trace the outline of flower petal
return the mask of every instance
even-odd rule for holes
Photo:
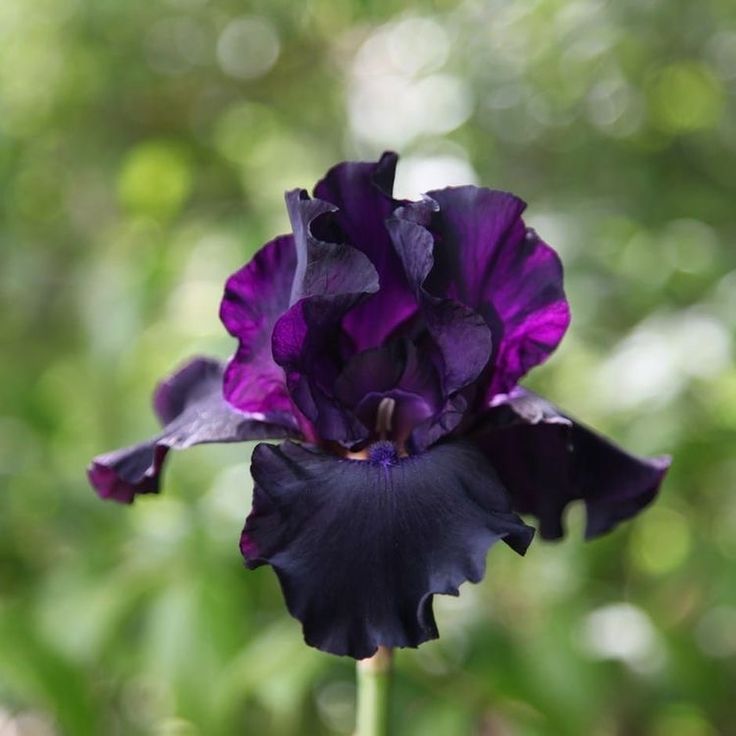
[[[315,296],[324,297],[346,294],[378,291],[378,275],[371,261],[361,251],[342,241],[342,234],[335,225],[335,219],[338,214],[333,205],[318,199],[310,199],[305,190],[292,190],[285,195],[288,211],[294,234],[298,264],[290,301],[292,305],[301,299]]]
[[[165,426],[163,431],[148,441],[95,457],[88,469],[89,480],[101,497],[131,504],[137,494],[158,492],[162,467],[169,449],[184,449],[197,444],[221,442],[238,442],[255,439],[276,438],[300,435],[293,419],[283,424],[270,422],[262,414],[239,412],[227,403],[222,395],[223,365],[219,361],[207,358],[194,358],[171,376],[160,383],[154,395],[154,409]]]
[[[569,324],[569,309],[562,286],[562,266],[556,253],[540,239],[533,230],[526,228],[521,216],[526,203],[509,193],[470,186],[428,192],[428,196],[439,204],[430,228],[438,243],[434,254],[435,266],[428,281],[431,292],[450,296],[480,312],[490,326],[494,341],[493,371],[488,396],[511,390],[522,376],[536,365],[544,361],[560,342]]]
[[[522,513],[530,513],[538,517],[542,538],[557,539],[564,535],[562,516],[568,504],[578,498],[584,501],[587,515],[586,538],[590,539],[608,532],[620,522],[633,516],[654,500],[671,462],[670,457],[641,458],[630,454],[595,432],[569,418],[544,399],[518,387],[512,394],[498,397],[474,439],[497,471],[512,498],[514,509]]]
[[[433,254],[434,238],[426,227],[435,209],[432,202],[425,201],[412,204],[398,210],[387,224],[393,243],[409,282],[414,289],[429,331],[441,354],[443,365],[443,388],[448,396],[476,379],[487,364],[491,354],[491,333],[484,319],[472,309],[451,298],[439,298],[428,291],[425,284],[434,264]]]
[[[378,443],[369,450],[369,461],[344,460],[288,441],[280,446],[261,444],[254,451],[252,469],[255,485],[253,510],[247,519],[240,545],[249,568],[270,563],[279,578],[290,613],[302,622],[306,642],[327,652],[361,658],[372,655],[379,645],[413,647],[438,636],[432,609],[433,594],[456,594],[464,581],[478,582],[484,575],[486,551],[499,538],[523,555],[534,533],[511,510],[507,495],[489,464],[472,445],[457,443],[439,445],[422,454],[399,459],[390,443]]]
[[[238,350],[228,364],[224,378],[224,395],[233,406],[242,411],[263,413],[272,420],[282,421],[292,413],[293,405],[287,389],[284,371],[272,358],[271,335],[277,319],[288,309],[297,262],[294,238],[289,235],[276,238],[261,249],[250,262],[228,279],[220,310],[220,317],[228,332],[239,340]]]
[[[316,200],[305,199],[303,192],[295,191],[287,194],[287,201],[294,228],[299,260],[297,285],[293,297],[297,300],[277,322],[273,334],[273,355],[276,362],[285,370],[290,393],[297,406],[314,424],[320,438],[341,441],[355,441],[366,435],[365,427],[334,398],[334,384],[347,354],[355,348],[346,344],[341,329],[342,319],[350,310],[379,288],[377,271],[365,255],[348,244],[323,239],[330,231],[332,207]]]
[[[417,306],[413,292],[405,278],[399,261],[390,241],[384,222],[401,203],[392,197],[393,183],[398,156],[387,151],[377,162],[344,162],[330,169],[314,190],[315,196],[336,206],[335,221],[346,235],[347,241],[367,256],[376,268],[380,281],[380,290],[352,309],[344,321],[344,328],[352,337],[358,350],[379,346],[397,327],[416,312]]]

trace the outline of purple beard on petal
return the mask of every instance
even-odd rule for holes
[[[509,193],[470,186],[431,191],[420,202],[397,201],[392,193],[397,156],[386,152],[377,163],[344,162],[332,168],[309,195],[299,188],[285,194],[292,232],[273,239],[227,281],[219,315],[238,347],[226,367],[212,359],[195,359],[160,385],[153,402],[164,429],[149,441],[94,458],[88,478],[102,496],[124,502],[159,490],[161,469],[168,452],[200,443],[287,438],[281,445],[259,444],[253,455],[254,497],[240,545],[249,568],[269,564],[278,575],[289,611],[302,622],[306,642],[328,652],[367,657],[379,646],[415,646],[438,635],[432,612],[433,594],[456,594],[460,583],[482,579],[487,551],[499,539],[523,555],[534,533],[517,514],[531,514],[546,539],[562,537],[566,506],[582,500],[587,512],[586,537],[599,536],[653,501],[669,465],[669,457],[646,459],[631,455],[517,384],[530,369],[546,360],[562,339],[570,321],[558,255],[521,219],[526,203]]]

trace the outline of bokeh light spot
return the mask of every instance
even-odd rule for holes
[[[729,658],[736,655],[736,607],[730,606],[718,606],[706,612],[698,623],[695,632],[696,640],[700,648],[706,655],[717,658]]]
[[[172,75],[182,74],[198,64],[204,63],[207,59],[209,48],[209,40],[204,26],[187,17],[175,17],[161,20],[154,24],[147,34],[143,44],[148,62],[153,69],[163,74]]]
[[[631,543],[631,551],[635,565],[644,572],[657,575],[671,572],[684,563],[691,549],[691,537],[687,521],[682,515],[663,506],[654,506],[636,522]]]
[[[177,145],[164,141],[147,141],[133,148],[124,159],[118,178],[118,192],[121,203],[133,213],[146,215],[160,219],[171,217],[178,212],[191,190],[193,179],[190,163],[187,156]]]
[[[717,736],[717,732],[713,727],[704,717],[700,710],[695,706],[683,704],[671,706],[656,718],[651,732],[651,736]]]
[[[401,160],[398,168],[394,191],[395,196],[402,198],[418,199],[422,194],[430,190],[453,186],[477,183],[477,175],[468,161],[460,156],[449,154],[438,154],[436,155],[425,155],[409,156]]]
[[[277,60],[280,50],[279,38],[272,24],[264,18],[254,16],[252,17],[241,17],[231,21],[222,32],[217,43],[217,58],[223,72],[229,76],[239,79],[248,80],[260,77],[270,70]]]
[[[621,660],[639,671],[650,671],[658,668],[661,663],[662,655],[656,633],[650,619],[644,611],[628,603],[615,603],[595,609],[584,619],[580,633],[580,643],[587,652],[595,658]]]
[[[648,87],[648,95],[652,119],[656,127],[666,132],[675,134],[711,128],[715,126],[721,115],[723,107],[723,90],[721,84],[715,77],[708,66],[694,62],[682,62],[664,67],[653,76]]]

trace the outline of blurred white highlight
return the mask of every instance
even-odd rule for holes
[[[705,379],[716,376],[727,368],[731,361],[731,336],[722,321],[702,311],[692,309],[670,314],[658,314],[644,321],[616,347],[611,356],[602,364],[597,377],[598,396],[604,406],[610,409],[629,409],[643,405],[653,407],[664,406],[684,390],[692,379]]]
[[[655,671],[663,665],[663,653],[654,628],[648,616],[640,609],[628,603],[615,603],[594,610],[584,619],[580,632],[580,642],[584,650],[593,658],[618,660],[625,663],[633,669],[643,673]]]
[[[280,44],[276,31],[270,22],[264,18],[254,16],[250,17],[241,17],[231,21],[222,32],[217,42],[217,59],[224,73],[232,77],[246,80],[258,78],[270,70],[279,56]]]
[[[358,139],[381,146],[403,147],[422,135],[444,134],[457,128],[471,115],[473,108],[472,92],[464,79],[447,73],[438,73],[447,60],[450,43],[447,33],[436,21],[426,18],[409,18],[379,27],[362,45],[354,59],[348,91],[348,111],[352,130]]]
[[[401,159],[398,167],[394,191],[396,197],[401,198],[418,199],[429,190],[466,184],[477,184],[478,180],[476,173],[471,165],[467,161],[459,156],[448,154],[422,156],[409,156]]]
[[[48,717],[42,713],[31,711],[23,711],[14,715],[0,706],[0,736],[54,736],[58,733]]]

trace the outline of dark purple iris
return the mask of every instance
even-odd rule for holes
[[[285,195],[293,232],[273,240],[227,282],[220,313],[225,326],[240,345],[227,366],[207,358],[194,359],[157,387],[153,404],[164,428],[159,435],[141,444],[95,458],[88,474],[99,495],[130,503],[138,493],[158,492],[162,465],[168,451],[202,443],[285,437],[283,444],[259,444],[253,454],[254,499],[239,545],[249,568],[269,563],[278,575],[289,611],[302,622],[307,643],[326,651],[363,659],[380,646],[415,646],[438,635],[432,611],[433,594],[456,594],[462,582],[482,579],[488,547],[500,539],[523,555],[534,533],[516,514],[536,516],[543,538],[563,536],[562,514],[570,502],[581,498],[586,505],[588,538],[602,534],[652,501],[669,465],[669,458],[641,459],[630,455],[517,384],[527,371],[547,358],[560,341],[570,321],[558,256],[521,219],[524,203],[512,194],[469,186],[432,191],[420,202],[395,200],[391,193],[397,157],[387,152],[377,163],[342,163],[329,171],[310,197],[301,189]]]

